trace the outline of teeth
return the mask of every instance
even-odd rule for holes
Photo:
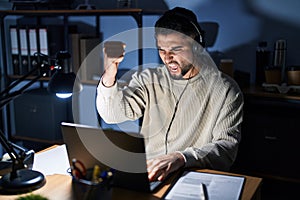
[[[175,71],[179,68],[175,65],[169,65],[170,70]]]

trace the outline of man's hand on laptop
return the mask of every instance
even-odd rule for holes
[[[178,152],[174,152],[166,155],[163,155],[159,157],[152,159],[148,160],[147,163],[148,175],[149,181],[154,181],[158,180],[161,181],[165,178],[171,173],[184,166],[185,162],[185,160],[182,154]]]

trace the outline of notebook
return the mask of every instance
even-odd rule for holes
[[[113,182],[114,186],[145,192],[152,192],[158,189],[162,185],[162,181],[149,182],[147,170],[145,148],[143,137],[139,137],[139,135],[135,133],[128,133],[112,130],[105,130],[95,127],[71,123],[62,122],[61,125],[63,140],[66,145],[69,161],[75,158],[83,162],[86,168],[93,168],[96,164],[103,168],[107,167],[115,169],[115,172]]]

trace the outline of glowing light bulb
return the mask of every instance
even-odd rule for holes
[[[72,93],[56,93],[56,96],[59,98],[68,98],[72,96]]]

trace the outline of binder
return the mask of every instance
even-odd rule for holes
[[[48,44],[48,37],[47,28],[45,27],[40,27],[38,31],[39,37],[39,52],[45,55],[49,55]]]
[[[38,30],[38,52],[44,55],[49,56],[49,47],[48,32],[48,28],[46,27],[39,27]],[[38,56],[38,61],[41,63],[47,63],[51,64],[50,61],[51,63],[50,59],[43,56]],[[48,76],[50,76],[50,70],[47,75]]]
[[[57,53],[60,51],[65,51],[65,44],[66,42],[64,38],[64,28],[66,28],[62,25],[48,25],[44,26],[40,26],[39,29],[39,48],[38,50],[43,54],[49,56],[52,60],[56,58]],[[68,26],[69,32],[76,30],[76,26]],[[51,64],[55,64],[54,63],[50,63],[50,60],[47,61]],[[50,72],[48,76],[51,76]]]
[[[23,75],[27,73],[29,68],[29,46],[28,39],[29,35],[27,33],[27,28],[25,27],[20,27],[19,29],[20,47],[21,60],[20,67],[20,74]]]
[[[38,48],[37,33],[37,29],[35,28],[29,28],[28,32],[29,34],[29,47],[30,47],[29,49],[30,55],[29,70],[31,70],[36,67],[37,67],[38,61],[37,57],[35,56],[36,55],[34,54],[38,52]]]
[[[13,74],[18,75],[20,75],[20,58],[19,56],[18,33],[17,27],[13,26],[12,26],[9,28],[10,32],[11,52],[11,59],[13,70]]]
[[[38,27],[38,38],[37,49],[40,53],[48,56],[50,58],[46,61],[50,64],[54,64],[52,59],[55,59],[58,52],[61,51],[65,51],[65,45],[66,41],[64,39],[64,28],[66,28],[62,25],[55,25],[49,24],[51,25],[43,25]],[[77,30],[77,26],[69,26],[68,28],[70,33],[76,30]],[[46,59],[41,57],[39,59],[40,63],[45,61],[41,59]],[[50,72],[52,72],[53,71],[49,71],[48,75],[50,76],[52,75]]]

